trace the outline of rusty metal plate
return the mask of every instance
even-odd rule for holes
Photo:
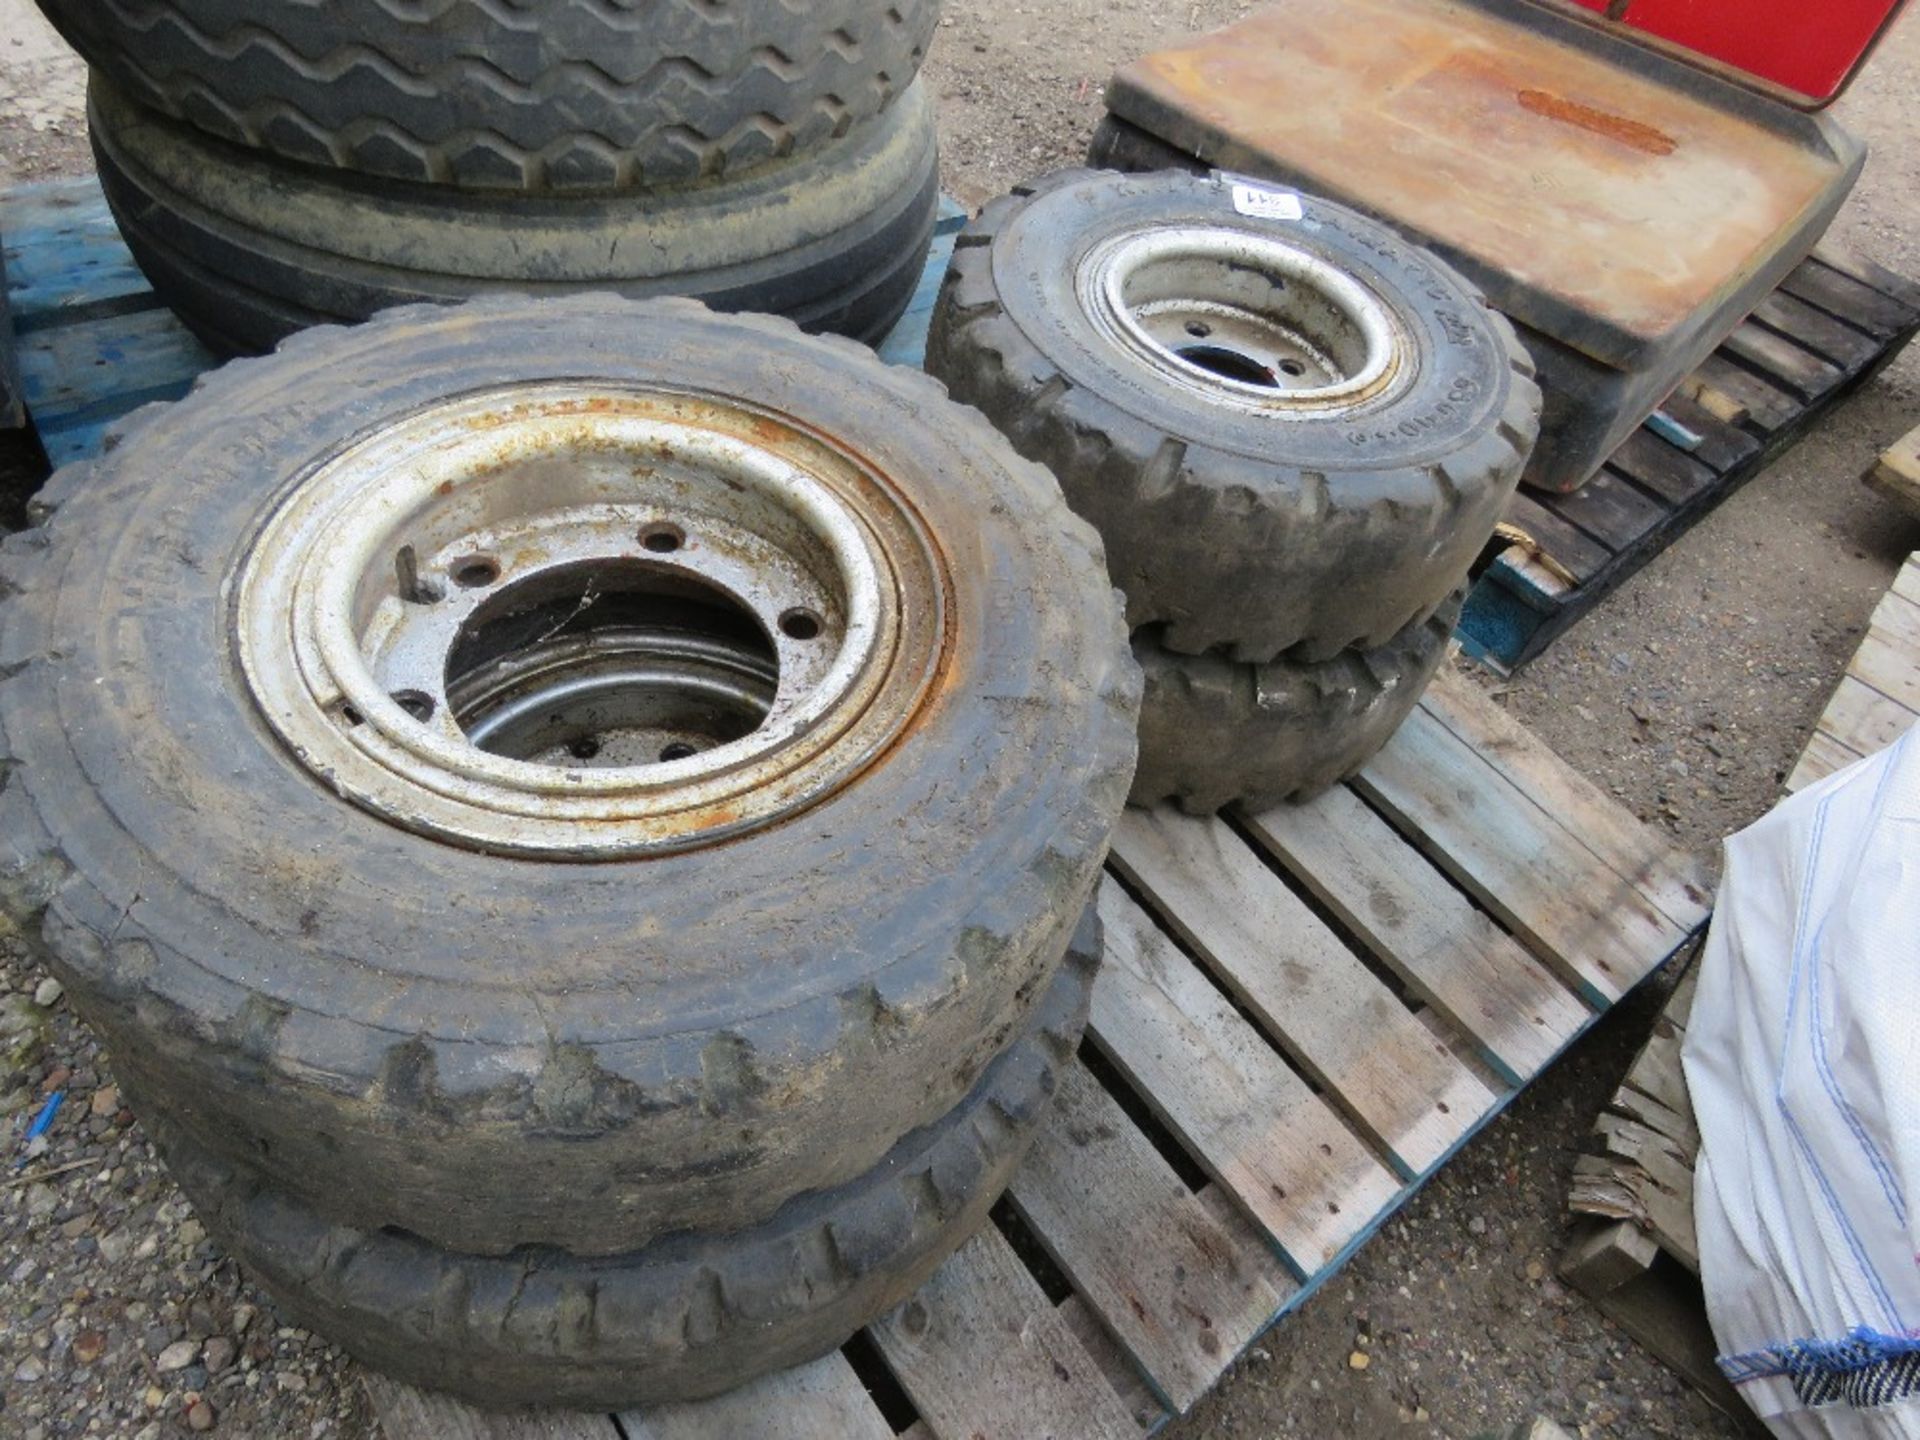
[[[1218,166],[1287,177],[1304,188],[1372,213],[1420,237],[1462,268],[1508,314],[1611,366],[1639,370],[1675,349],[1791,248],[1811,244],[1857,176],[1865,151],[1829,121],[1798,113],[1537,7],[1500,0],[1275,0],[1241,23],[1124,67],[1107,94],[1113,113]]]

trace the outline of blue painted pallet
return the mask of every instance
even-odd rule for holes
[[[1109,948],[1081,1055],[1061,1066],[1059,1108],[999,1210],[904,1306],[870,1326],[847,1349],[719,1400],[631,1415],[551,1415],[532,1422],[548,1440],[674,1440],[754,1434],[775,1413],[786,1436],[891,1437],[910,1418],[933,1440],[1049,1429],[1063,1440],[1130,1440],[1192,1406],[1242,1350],[1316,1291],[1433,1174],[1618,998],[1687,943],[1706,921],[1708,895],[1691,862],[1556,759],[1460,677],[1445,672],[1364,774],[1307,805],[1206,820],[1130,811],[1100,890]],[[151,298],[85,181],[0,197],[30,397],[49,453],[61,461],[89,453],[106,421],[141,401],[179,394],[211,360]],[[377,1380],[370,1385],[391,1440],[495,1432],[445,1399]],[[916,364],[959,217],[949,209],[919,292],[882,355]]]
[[[11,306],[21,389],[33,425],[50,461],[57,466],[95,453],[107,424],[141,404],[183,396],[196,375],[220,362],[159,302],[123,244],[93,175],[24,187],[0,194],[0,244],[4,244],[4,279]],[[908,310],[882,347],[888,358],[918,363],[940,277],[966,215],[953,201],[943,197],[930,261]]]

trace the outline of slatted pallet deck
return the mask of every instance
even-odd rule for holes
[[[1246,1345],[1312,1294],[1414,1191],[1618,997],[1689,940],[1705,921],[1707,897],[1695,867],[1544,749],[1464,677],[1446,672],[1367,772],[1308,805],[1199,821],[1165,810],[1126,814],[1099,897],[1108,946],[1082,1057],[1064,1076],[1056,1111],[992,1225],[962,1248],[919,1293],[838,1354],[712,1403],[618,1416],[492,1416],[375,1378],[369,1384],[391,1440],[754,1437],[1052,1437],[1130,1440],[1193,1405]]]
[[[1137,1437],[1193,1405],[1248,1343],[1313,1293],[1440,1166],[1609,1005],[1687,942],[1705,922],[1708,898],[1696,867],[1544,749],[1466,679],[1447,672],[1365,774],[1308,805],[1199,821],[1165,811],[1127,813],[1099,897],[1109,941],[1086,1044],[1064,1078],[1050,1124],[991,1225],[954,1255],[919,1293],[834,1355],[714,1401],[638,1415],[490,1415],[374,1377],[367,1382],[391,1440],[840,1439],[844,1437]],[[17,241],[24,202],[59,242],[8,250],[23,327],[23,368],[50,459],[90,454],[105,423],[135,402],[180,394],[208,359],[144,288],[83,181],[0,198],[0,228]],[[944,254],[937,253],[913,307],[882,355],[917,364]]]
[[[1797,791],[1857,760],[1885,748],[1920,721],[1920,551],[1908,558],[1870,619],[1868,629],[1786,783],[1789,791]]]
[[[1920,286],[1831,242],[1798,267],[1584,487],[1568,495],[1545,495],[1523,490],[1510,506],[1503,531],[1466,604],[1458,630],[1468,650],[1501,673],[1511,673],[1543,651],[1566,628],[1802,437],[1837,403],[1888,365],[1920,328]]]

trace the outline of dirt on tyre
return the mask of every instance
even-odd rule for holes
[[[142,1115],[164,1113],[190,1144],[340,1223],[480,1256],[541,1244],[582,1256],[629,1253],[675,1232],[728,1232],[763,1222],[794,1196],[846,1184],[967,1096],[1047,992],[1099,869],[1131,776],[1139,681],[1094,533],[1067,511],[1056,485],[927,379],[775,320],[600,296],[401,309],[353,331],[309,330],[271,358],[210,372],[186,402],[141,412],[92,460],[50,481],[47,523],[4,542],[0,703],[9,781],[0,793],[0,899],[110,1047],[123,1088]]]
[[[889,109],[822,148],[724,177],[642,191],[536,195],[407,185],[297,165],[216,138],[140,106],[96,72],[88,90],[90,134],[103,190],[129,248],[158,293],[204,341],[224,353],[259,354],[309,325],[363,321],[386,307],[419,302],[451,303],[490,294],[564,295],[590,291],[696,298],[718,309],[779,314],[804,327],[878,342],[908,305],[926,259],[938,207],[937,147],[931,104],[916,83]]]
[[[1187,655],[1218,651],[1239,662],[1324,661],[1351,647],[1379,648],[1432,612],[1462,580],[1501,516],[1537,434],[1540,399],[1529,358],[1504,320],[1446,265],[1369,220],[1332,204],[1219,175],[1080,172],[1060,172],[990,204],[960,237],[931,327],[926,368],[1060,479],[1073,507],[1100,530],[1133,627],[1153,625],[1164,648]]]
[[[164,1118],[142,1121],[214,1238],[268,1288],[283,1314],[395,1377],[495,1407],[540,1402],[601,1411],[708,1395],[822,1355],[913,1292],[961,1241],[979,1227],[1030,1147],[1083,1028],[1100,951],[1100,922],[1090,906],[1062,965],[1014,1041],[949,1114],[901,1139],[872,1170],[841,1186],[795,1198],[755,1227],[721,1236],[681,1235],[629,1254],[584,1258],[537,1246],[506,1257],[470,1256],[432,1247],[407,1234],[346,1226],[263,1183],[257,1174],[201,1152]]]
[[[1300,662],[1283,657],[1263,665],[1235,662],[1221,655],[1189,656],[1166,650],[1149,631],[1136,634],[1133,647],[1144,674],[1139,763],[1130,800],[1142,806],[1171,801],[1189,814],[1210,815],[1237,801],[1259,809],[1288,800],[1303,800],[1358,772],[1398,729],[1441,664],[1465,595],[1464,588],[1449,596],[1431,615],[1407,627],[1384,646],[1349,650],[1323,662]]]
[[[591,191],[675,184],[732,173],[822,147],[885,110],[914,81],[939,12],[936,0],[834,0],[805,4],[718,5],[686,0],[615,6],[592,0],[438,0],[421,6],[354,0],[320,5],[294,0],[39,0],[41,9],[82,56],[143,107],[191,124],[209,135],[300,162],[395,179],[518,192]]]

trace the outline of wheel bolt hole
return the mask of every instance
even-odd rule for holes
[[[416,721],[423,722],[430,720],[434,713],[436,706],[432,697],[418,690],[407,689],[393,692],[390,697],[396,705]]]
[[[463,588],[472,589],[483,588],[492,584],[499,578],[501,571],[499,562],[491,556],[467,556],[455,562],[451,572],[454,583]]]
[[[697,752],[696,747],[685,742],[674,742],[665,746],[659,753],[659,761],[669,763],[693,757]]]
[[[1210,325],[1200,321],[1188,321],[1184,327],[1187,334],[1195,338],[1205,338],[1212,333]]]
[[[646,526],[639,533],[639,541],[646,550],[660,555],[677,551],[685,543],[685,532],[679,527],[670,523],[661,522]]]
[[[1285,374],[1291,377],[1299,377],[1306,374],[1305,367],[1300,361],[1292,359],[1285,359],[1279,362],[1278,368]]]
[[[583,761],[594,759],[601,751],[601,742],[597,737],[589,735],[574,740],[567,746],[568,752],[573,758]]]
[[[364,718],[357,708],[349,703],[341,702],[335,708],[334,713],[343,723],[349,726],[357,726],[363,723]]]
[[[781,616],[779,622],[780,629],[789,638],[800,641],[811,640],[819,636],[823,628],[821,618],[815,611],[801,607],[786,610]]]

